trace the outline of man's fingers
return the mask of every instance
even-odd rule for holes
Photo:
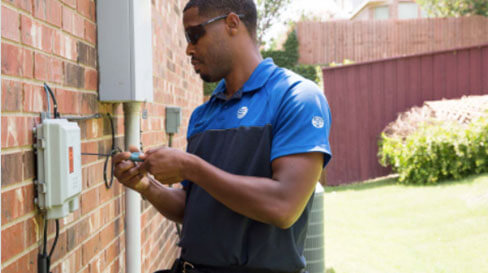
[[[144,174],[140,172],[138,167],[132,167],[127,170],[121,173],[119,181],[120,182],[123,184],[127,185],[128,181],[133,180],[135,176],[136,177],[140,177],[142,178],[144,175]]]
[[[123,152],[116,154],[113,158],[114,165],[116,165],[121,162],[129,159],[130,157],[130,153],[128,152]]]
[[[144,153],[147,155],[149,155],[155,152],[156,152],[161,149],[167,148],[167,146],[163,145],[161,146],[149,149]]]
[[[140,151],[138,147],[133,145],[130,145],[129,148],[129,150],[131,153],[138,152]]]

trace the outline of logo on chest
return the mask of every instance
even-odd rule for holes
[[[237,112],[237,118],[240,119],[244,118],[247,114],[248,112],[248,108],[245,106],[241,107]]]
[[[312,120],[312,124],[314,127],[319,129],[324,127],[324,121],[322,117],[318,116],[314,116]]]

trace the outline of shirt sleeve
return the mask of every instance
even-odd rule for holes
[[[295,85],[286,91],[278,107],[277,114],[273,124],[273,137],[271,151],[271,161],[279,157],[293,154],[315,152],[320,152],[324,154],[324,168],[331,158],[331,153],[329,141],[329,135],[331,123],[331,115],[327,100],[322,92],[313,82],[304,81]]]

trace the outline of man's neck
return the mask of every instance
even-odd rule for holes
[[[239,54],[234,60],[234,66],[231,73],[225,77],[226,85],[226,93],[227,98],[231,98],[247,81],[249,79],[256,68],[262,60],[262,58],[258,50],[251,51],[247,51],[246,54]]]

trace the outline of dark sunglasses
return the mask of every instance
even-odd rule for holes
[[[225,15],[224,15],[213,18],[209,20],[198,25],[189,27],[185,29],[185,35],[187,42],[192,44],[195,45],[198,41],[200,38],[204,36],[206,32],[204,26],[205,26],[216,21],[226,18],[229,14]],[[238,15],[239,18],[243,18],[245,16],[241,14],[242,15]]]

